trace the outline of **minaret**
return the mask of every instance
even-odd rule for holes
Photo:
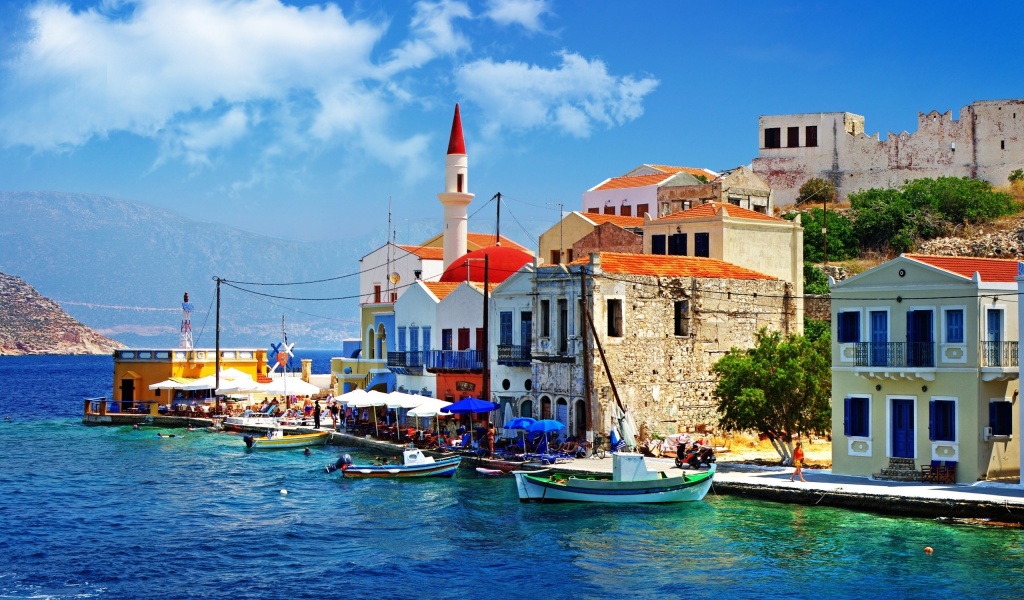
[[[474,198],[473,194],[468,193],[468,161],[465,149],[459,106],[456,104],[446,160],[445,177],[445,191],[437,195],[444,208],[443,269],[447,269],[453,262],[467,253],[468,205]]]

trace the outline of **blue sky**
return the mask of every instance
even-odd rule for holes
[[[494,231],[494,209],[480,207],[498,191],[506,197],[501,232],[527,245],[558,218],[558,203],[577,210],[584,189],[645,162],[725,169],[748,163],[758,154],[757,118],[763,114],[844,111],[865,115],[868,133],[916,129],[917,112],[954,110],[976,100],[1023,98],[1017,41],[1024,10],[1019,2],[958,3],[828,2],[635,2],[535,0],[296,2],[277,0],[103,0],[67,3],[0,0],[0,190],[48,190],[106,195],[166,208],[193,218],[291,239],[380,238],[391,198],[398,242],[415,242],[440,229],[443,164],[454,103],[461,103],[470,167],[472,231]]]

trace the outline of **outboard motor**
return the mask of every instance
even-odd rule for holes
[[[334,464],[330,464],[325,467],[326,473],[330,474],[340,469],[344,473],[348,466],[352,465],[352,460],[349,454],[344,454]]]
[[[253,447],[254,443],[254,439],[252,435],[250,434],[246,434],[243,436],[243,440],[247,447],[247,448],[251,449]]]

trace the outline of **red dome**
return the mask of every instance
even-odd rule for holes
[[[441,282],[457,283],[467,281],[483,283],[484,275],[485,255],[488,259],[488,281],[493,284],[502,282],[518,270],[524,265],[533,261],[533,257],[524,251],[509,247],[493,246],[471,252],[455,260],[445,271],[440,278]]]

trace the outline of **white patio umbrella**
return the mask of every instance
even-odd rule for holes
[[[268,383],[260,385],[259,393],[270,395],[284,395],[311,396],[319,393],[323,391],[320,387],[306,382],[299,378],[295,377],[278,377]]]
[[[161,382],[149,385],[148,387],[150,390],[171,389],[178,390],[183,389],[184,386],[194,381],[192,378],[171,378]]]
[[[427,418],[436,417],[440,414],[441,409],[453,404],[439,399],[427,397],[421,397],[422,401],[418,406],[410,410],[406,415],[418,418]],[[440,429],[438,424],[437,430]]]

